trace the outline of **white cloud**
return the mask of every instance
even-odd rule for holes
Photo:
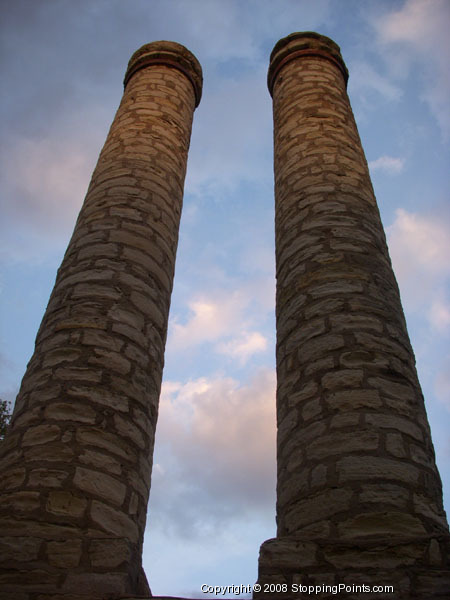
[[[213,344],[214,351],[238,358],[244,364],[253,353],[264,351],[267,347],[267,338],[255,328],[266,322],[267,315],[273,311],[274,303],[274,296],[273,292],[274,282],[269,278],[259,278],[253,279],[230,290],[224,289],[217,291],[211,291],[195,297],[187,303],[189,314],[184,323],[180,321],[180,317],[176,315],[172,316],[169,327],[167,352],[177,352],[195,347],[205,343]]]
[[[379,40],[386,52],[386,62],[395,68],[397,77],[402,77],[415,66],[422,75],[424,91],[421,98],[426,102],[437,121],[445,138],[450,137],[450,112],[448,108],[450,96],[450,79],[448,75],[448,65],[450,61],[450,37],[447,32],[450,21],[450,3],[446,0],[407,0],[401,8],[377,18],[374,23]]]
[[[444,300],[440,298],[436,298],[432,303],[428,313],[428,318],[431,324],[436,331],[442,333],[450,328],[450,304]]]
[[[400,173],[403,169],[405,161],[403,158],[397,158],[389,156],[384,155],[372,161],[369,161],[368,165],[371,171],[381,170],[386,172],[390,174],[396,174]]]
[[[171,350],[179,350],[206,342],[213,342],[220,338],[229,336],[232,332],[238,330],[245,309],[248,303],[248,298],[239,291],[219,295],[215,297],[206,295],[188,303],[190,315],[186,323],[181,325],[175,316],[170,327],[169,346]]]
[[[349,62],[349,69],[351,76],[349,79],[349,90],[351,94],[358,94],[361,100],[365,104],[370,103],[370,96],[374,93],[381,97],[388,102],[396,102],[401,98],[402,94],[401,88],[393,83],[389,78],[380,74],[373,66],[366,62],[359,60]]]
[[[177,528],[187,536],[205,535],[220,522],[260,511],[274,510],[276,453],[275,446],[276,421],[275,414],[275,372],[270,369],[262,369],[249,383],[242,385],[232,378],[203,378],[186,382],[165,382],[162,387],[155,453],[155,460],[160,466],[153,476],[151,509],[155,508],[155,517],[165,522],[168,529]]]
[[[61,246],[67,243],[85,196],[91,175],[99,149],[96,133],[91,130],[87,133],[75,131],[69,128],[59,134],[51,134],[43,139],[24,138],[19,136],[11,137],[2,153],[2,165],[0,175],[3,191],[1,202],[3,216],[1,252],[13,260],[31,260],[35,262],[52,253],[61,251]]]
[[[218,352],[240,360],[241,364],[245,364],[252,355],[256,353],[265,351],[267,349],[268,341],[262,334],[256,331],[250,332],[243,332],[240,336],[229,341],[219,344],[217,348]]]
[[[413,312],[426,311],[431,324],[438,327],[447,322],[447,316],[448,307],[442,299],[446,297],[446,289],[450,275],[450,226],[444,219],[412,213],[402,209],[397,209],[395,222],[387,229],[390,253],[394,269],[402,294],[402,298],[406,309]]]
[[[437,375],[435,379],[435,394],[439,401],[443,404],[450,410],[450,355],[447,355],[444,361],[442,362],[440,370]]]

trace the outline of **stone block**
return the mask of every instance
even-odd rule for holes
[[[363,380],[364,374],[363,370],[359,369],[343,369],[328,373],[322,377],[322,385],[325,390],[333,390],[343,388],[354,388],[360,386]]]
[[[59,348],[49,352],[44,356],[43,363],[43,367],[51,367],[60,364],[64,362],[72,362],[76,360],[80,357],[80,351],[75,349],[67,348]]]
[[[83,336],[82,341],[83,345],[95,346],[99,348],[104,348],[114,352],[120,352],[124,345],[124,341],[116,336],[112,336],[110,332],[103,331],[102,329],[97,328],[95,329],[87,329],[83,331]],[[107,322],[105,318],[105,329]]]
[[[123,512],[116,510],[105,504],[96,500],[93,500],[91,506],[90,514],[93,521],[99,527],[107,532],[115,535],[120,538],[128,539],[133,543],[137,543],[139,536],[138,528],[133,520],[130,518]]]
[[[305,403],[301,411],[301,415],[302,419],[306,422],[315,418],[322,413],[322,406],[319,398],[316,398]]]
[[[346,511],[350,508],[350,504],[353,493],[352,490],[342,489],[330,489],[295,503],[293,507],[287,511],[284,519],[284,523],[287,533],[292,534],[299,531],[305,526],[320,520],[324,520],[340,512]]]
[[[73,481],[75,486],[91,495],[98,496],[118,506],[122,504],[124,500],[126,492],[126,486],[117,479],[107,474],[82,467],[77,467]]]
[[[16,467],[6,471],[2,470],[2,487],[4,490],[8,490],[16,488],[21,486],[25,479],[26,472],[24,467]]]
[[[129,573],[69,573],[67,576],[62,588],[65,593],[74,593],[94,599],[99,598],[113,597],[118,598],[125,595],[129,590]]]
[[[101,387],[95,386],[87,386],[72,384],[67,387],[67,395],[72,397],[85,399],[91,403],[95,403],[109,408],[115,411],[128,412],[129,408],[129,403],[127,397],[123,394],[118,394],[117,392],[108,390],[105,385]]]
[[[421,442],[423,438],[422,430],[413,422],[407,418],[390,413],[390,414],[381,413],[373,414],[366,414],[365,420],[368,425],[372,425],[381,429],[385,429],[402,432]]]
[[[30,446],[24,453],[26,461],[33,461],[60,462],[70,462],[74,455],[74,451],[66,444],[62,442],[50,442],[52,443],[36,446]]]
[[[67,421],[74,421],[86,423],[95,423],[96,417],[96,413],[89,405],[85,404],[62,402],[49,404],[45,410],[45,417],[50,420]]]
[[[110,433],[102,429],[92,427],[90,428],[79,428],[76,433],[76,438],[78,442],[84,446],[92,446],[97,448],[101,448],[115,455],[126,459],[132,463],[135,463],[136,457],[136,452],[134,448],[124,440],[118,437],[117,434]]]
[[[313,361],[307,365],[306,365],[304,369],[304,373],[305,377],[314,377],[316,373],[322,372],[326,372],[332,370],[335,366],[335,360],[333,356],[330,356],[325,358]]]
[[[60,381],[66,382],[77,381],[75,382],[81,381],[89,383],[100,383],[102,375],[100,370],[92,367],[61,367],[55,370],[54,375],[55,378]]]
[[[90,562],[93,567],[97,567],[111,569],[117,568],[124,563],[129,563],[131,559],[131,550],[129,541],[126,539],[117,538],[115,539],[108,539],[92,540],[89,546],[89,554]]]
[[[14,510],[14,512],[29,512],[37,510],[40,508],[40,493],[33,491],[13,491],[15,492],[6,493],[0,496],[0,510]]]
[[[357,515],[338,524],[339,536],[343,539],[351,539],[360,537],[375,536],[398,536],[411,537],[425,535],[426,531],[420,519],[403,511],[399,512],[395,511],[387,512],[376,512]]]
[[[122,467],[121,462],[108,454],[88,449],[85,449],[79,457],[80,462],[89,465],[91,465],[100,470],[103,470],[116,475],[121,475],[122,471]]]
[[[407,504],[409,501],[410,491],[406,488],[398,485],[385,483],[381,486],[378,484],[372,484],[362,483],[359,498],[361,503],[387,504],[406,509]]]
[[[130,440],[140,448],[144,449],[146,445],[146,441],[142,432],[132,421],[121,416],[122,415],[114,414],[114,423],[116,431],[118,432],[120,436],[124,436]]]
[[[272,569],[286,571],[296,570],[316,565],[318,546],[313,542],[298,540],[294,538],[279,537],[274,539],[270,539],[264,542],[261,547],[260,562],[260,566],[264,565],[264,569],[270,570]]]
[[[71,539],[69,540],[48,542],[47,547],[47,553],[49,564],[55,567],[67,569],[75,568],[79,565],[82,553],[82,539]]]
[[[298,359],[301,364],[309,363],[311,361],[326,357],[331,351],[341,348],[345,346],[344,339],[342,336],[338,335],[326,334],[309,340],[303,344],[299,350]]]
[[[386,446],[386,450],[392,455],[399,458],[405,458],[407,455],[403,438],[401,434],[393,433],[387,433],[385,442]]]
[[[113,372],[125,375],[129,373],[131,369],[131,364],[129,360],[119,353],[100,348],[95,348],[94,353],[96,354],[88,359],[88,363],[94,365],[98,365],[107,370],[112,370]],[[115,330],[114,325],[112,330]]]
[[[68,491],[53,491],[49,493],[46,505],[46,510],[55,515],[68,517],[79,518],[84,515],[87,505],[87,499],[75,495]]]
[[[325,545],[323,551],[324,559],[336,568],[340,570],[349,569],[359,569],[366,572],[362,574],[360,583],[357,574],[348,577],[349,582],[357,584],[364,582],[368,585],[369,569],[374,569],[376,573],[383,569],[398,569],[402,567],[414,565],[423,553],[423,547],[419,544],[415,545],[412,543],[403,543],[389,548],[389,542],[393,539],[387,536],[384,543],[364,546],[345,546],[339,543]],[[382,584],[381,575],[379,575],[377,586]],[[385,579],[382,585],[390,585]]]
[[[349,481],[362,481],[378,480],[383,481],[390,480],[399,481],[413,485],[417,485],[420,473],[418,469],[409,463],[397,460],[393,460],[374,456],[351,456],[340,459],[337,464],[337,471],[339,475],[339,480],[341,483]]]
[[[372,330],[381,333],[383,330],[383,324],[381,320],[365,315],[338,314],[330,316],[330,324],[333,332],[342,332],[368,330]]]
[[[318,389],[317,383],[313,381],[309,381],[309,382],[303,385],[299,392],[295,392],[290,394],[288,398],[288,403],[289,407],[297,406],[302,403],[307,399],[311,398],[317,393]]]
[[[10,561],[27,562],[32,561],[37,559],[42,540],[40,539],[28,536],[2,536],[0,539],[0,563],[6,563]]]
[[[372,431],[356,429],[355,431],[349,432],[342,432],[338,431],[332,434],[324,435],[317,439],[310,442],[306,448],[306,452],[308,459],[317,461],[331,456],[348,455],[355,452],[366,453],[377,449],[379,444],[379,437],[377,433]]]
[[[324,318],[311,320],[291,331],[283,344],[287,354],[297,347],[302,345],[305,341],[318,336],[324,333],[326,329]],[[278,326],[277,331],[278,338],[282,340],[283,333]]]
[[[43,487],[58,488],[62,486],[68,476],[68,472],[62,470],[56,469],[38,468],[40,469],[35,469],[30,472],[27,487]]]
[[[353,411],[363,408],[375,409],[380,407],[382,403],[378,391],[369,389],[358,389],[354,390],[345,390],[332,393],[328,392],[325,396],[325,401],[331,410],[349,410]]]
[[[447,529],[445,512],[440,507],[439,509],[429,497],[416,493],[413,496],[414,509],[415,513],[432,522],[432,527],[437,528],[444,533]]]
[[[29,428],[24,434],[22,442],[22,446],[32,446],[44,444],[51,442],[60,438],[61,431],[59,426],[50,424],[44,424]]]

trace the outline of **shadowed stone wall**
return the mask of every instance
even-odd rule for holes
[[[277,470],[277,537],[262,544],[259,565],[259,584],[276,583],[295,583],[395,585],[395,598],[445,598],[450,588],[450,570],[446,550],[448,527],[442,503],[442,492],[422,396],[396,282],[393,272],[366,162],[346,91],[348,74],[338,47],[332,40],[314,33],[294,33],[278,42],[271,55],[268,82],[273,99],[276,224],[277,324]],[[354,594],[352,598],[371,598],[371,594]],[[254,595],[281,598],[279,593]]]
[[[202,85],[201,67],[195,57],[184,47],[170,42],[157,42],[145,45],[132,56],[126,74],[123,98],[101,153],[36,340],[36,347],[23,380],[8,435],[1,447],[0,558],[3,569],[0,578],[0,597],[5,600],[60,600],[117,598],[127,594],[150,594],[142,565],[142,546],[150,484],[152,458],[184,182],[193,113],[200,100]]]

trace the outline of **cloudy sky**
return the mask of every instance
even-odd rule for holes
[[[169,330],[144,561],[153,593],[199,596],[200,585],[252,584],[256,579],[259,545],[275,534],[274,277],[272,138],[271,100],[265,85],[269,54],[277,40],[294,31],[315,30],[337,41],[350,72],[349,93],[369,165],[399,284],[427,406],[448,512],[450,495],[450,208],[449,204],[450,82],[448,78],[450,6],[446,0],[115,0],[0,0],[2,92],[1,99],[0,345],[1,397],[13,400],[33,349],[34,339],[100,149],[122,95],[122,81],[129,56],[142,44],[163,38],[185,44],[198,58],[204,70],[204,94],[194,119]]]

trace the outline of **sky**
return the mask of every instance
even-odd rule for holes
[[[269,56],[276,41],[294,31],[314,30],[338,42],[350,73],[348,91],[371,173],[416,358],[444,489],[447,512],[450,508],[450,183],[448,175],[450,152],[450,36],[450,2],[444,0],[99,0],[0,0],[1,136],[0,181],[0,397],[13,401],[33,350],[35,337],[94,167],[123,92],[122,82],[129,56],[144,43],[166,38],[183,44],[198,57],[204,72],[203,97],[194,117],[167,345],[143,563],[153,593],[201,597],[200,585],[248,585],[256,582],[259,545],[275,534],[275,377],[273,153],[271,99],[265,85]]]

